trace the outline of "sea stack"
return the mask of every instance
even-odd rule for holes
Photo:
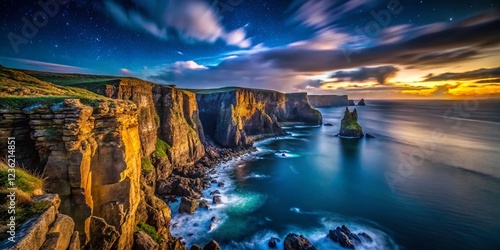
[[[364,99],[361,99],[358,103],[357,105],[360,106],[365,106],[365,102]]]
[[[341,127],[338,135],[341,137],[348,138],[362,138],[364,135],[362,128],[357,122],[358,118],[357,112],[355,108],[351,113],[348,107],[346,107],[346,111],[345,111],[343,119],[341,121]]]

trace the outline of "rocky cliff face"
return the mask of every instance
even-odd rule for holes
[[[174,168],[179,168],[191,166],[205,154],[203,143],[205,139],[203,127],[199,118],[198,107],[195,94],[188,91],[180,90],[174,87],[161,85],[156,85],[153,90],[153,97],[156,109],[159,116],[159,124],[158,137],[168,144],[167,153]]]
[[[347,95],[309,95],[309,103],[314,107],[319,108],[334,107],[349,106],[350,104],[349,100]]]
[[[90,216],[102,218],[105,222],[114,227],[120,236],[115,246],[121,249],[129,249],[132,243],[136,209],[139,202],[140,146],[136,106],[131,102],[104,100],[97,102],[92,106],[82,104],[78,99],[67,99],[62,102],[49,105],[35,105],[18,110],[1,110],[2,124],[0,132],[13,136],[20,131],[12,128],[20,121],[30,127],[24,126],[30,134],[30,139],[36,149],[37,154],[31,157],[40,159],[32,159],[24,158],[29,162],[39,162],[43,164],[43,173],[46,178],[46,191],[58,194],[61,199],[60,212],[69,215],[75,220],[75,229],[81,232],[84,242],[90,240],[92,228]]]
[[[321,124],[321,114],[316,110],[310,107],[308,103],[306,94],[294,94],[286,95],[282,93],[273,91],[239,88],[223,91],[203,92],[197,93],[197,98],[200,109],[200,118],[203,124],[205,133],[223,147],[236,148],[248,147],[256,140],[264,137],[285,135],[279,123],[296,123],[313,125]]]
[[[149,156],[155,149],[155,145],[157,137],[157,131],[159,123],[159,119],[155,110],[152,95],[153,83],[131,78],[120,78],[120,79],[109,81],[104,84],[82,84],[78,86],[88,89],[96,93],[113,99],[128,100],[132,101],[137,105],[138,111],[139,132],[141,144],[141,152],[143,156]]]
[[[303,124],[304,125],[317,125],[322,123],[322,116],[320,112],[312,107],[309,103],[308,97],[307,93],[291,93],[286,95],[286,109],[285,113],[283,117],[278,117],[278,121],[283,125]]]

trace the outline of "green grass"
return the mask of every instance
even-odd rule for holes
[[[43,179],[40,178],[23,169],[20,167],[16,166],[15,171],[15,183],[17,188],[22,191],[30,195],[31,195],[33,191],[43,189]],[[5,188],[9,186],[8,175],[8,167],[5,163],[1,162],[0,165],[0,190]]]
[[[144,157],[141,159],[142,171],[143,173],[148,174],[154,171],[154,167],[149,157]]]
[[[152,226],[144,222],[139,222],[139,223],[135,228],[134,232],[142,231],[149,235],[152,239],[159,243],[163,241],[164,240],[162,236],[156,232],[155,228]]]
[[[80,99],[85,104],[94,104],[101,100],[108,100],[109,98],[102,96],[88,90],[81,88],[65,86],[58,86],[27,74],[22,71],[0,67],[0,108],[20,109],[37,104],[50,105],[61,102],[65,99]]]
[[[155,144],[155,150],[154,154],[158,157],[167,157],[166,151],[171,149],[171,147],[169,144],[158,138]]]
[[[47,201],[38,202],[34,202],[31,198],[35,190],[39,190],[43,189],[43,179],[39,178],[38,176],[34,175],[18,166],[15,169],[16,201],[15,214],[9,214],[9,200],[7,196],[11,192],[6,188],[10,187],[9,180],[8,166],[4,163],[0,161],[0,241],[8,237],[6,226],[10,219],[10,216],[15,216],[16,222],[16,227],[17,227],[28,219],[36,215],[40,214],[49,207],[51,206],[51,203]]]

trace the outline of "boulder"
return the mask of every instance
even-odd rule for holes
[[[179,213],[182,213],[193,214],[196,209],[198,205],[198,201],[194,199],[191,199],[186,197],[182,197],[181,199],[181,203],[179,206],[179,210],[178,208]]]
[[[365,242],[371,243],[373,241],[371,237],[367,234],[363,232],[361,233],[358,234],[358,235],[361,240]]]
[[[57,214],[56,220],[55,220],[50,229],[46,240],[40,249],[41,250],[66,250],[70,244],[70,240],[74,231],[74,223],[71,217],[61,214]]]
[[[353,233],[344,225],[340,226],[342,227],[338,227],[334,230],[330,230],[327,236],[329,238],[335,242],[339,243],[342,247],[350,249],[353,249],[364,242],[372,242],[372,240],[370,236],[363,232],[358,234],[357,235]]]
[[[199,207],[202,208],[209,210],[210,208],[210,207],[207,200],[201,200],[199,204]]]
[[[219,190],[215,190],[211,192],[210,191],[210,195],[213,195],[211,196],[218,194],[220,194],[220,191]]]
[[[81,246],[80,245],[80,240],[79,233],[78,231],[74,231],[70,239],[69,245],[67,249],[68,250],[80,250]]]
[[[221,250],[220,246],[219,245],[216,241],[212,240],[203,247],[203,250]]]
[[[105,220],[99,217],[91,216],[90,226],[90,230],[91,239],[89,243],[91,248],[93,249],[108,250],[113,248],[120,235],[114,226],[107,224]]]
[[[346,111],[345,111],[343,119],[341,121],[341,125],[340,129],[339,134],[340,137],[353,138],[362,138],[364,135],[362,128],[357,122],[358,118],[357,111],[355,108],[351,113],[348,107],[346,107]]]
[[[376,137],[372,135],[367,133],[365,136],[367,137],[365,138],[374,138]]]
[[[134,244],[133,249],[136,250],[157,250],[160,248],[159,247],[158,243],[153,240],[149,235],[142,231],[137,231],[139,232],[134,233]]]
[[[325,123],[324,126],[333,126],[333,124],[329,123]]]
[[[202,250],[204,249],[200,246],[196,244],[194,245],[192,245],[190,249],[191,250]]]
[[[213,196],[213,200],[212,198],[214,204],[221,204],[222,202],[221,196],[217,195]]]
[[[24,250],[25,249],[39,249],[44,243],[50,226],[54,221],[56,217],[56,210],[54,206],[52,206],[41,214],[41,215],[30,218],[19,227],[16,232],[17,241],[15,242],[5,240],[0,243],[0,249]]]
[[[309,240],[302,235],[297,234],[293,233],[291,233],[286,236],[284,243],[284,250],[316,250],[316,247],[313,246]]]
[[[277,248],[277,243],[281,242],[279,241],[281,240],[275,237],[272,237],[268,242],[268,246],[271,248]]]
[[[360,106],[365,106],[366,105],[364,99],[361,99],[358,103],[357,105]]]

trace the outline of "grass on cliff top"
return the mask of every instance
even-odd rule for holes
[[[8,175],[13,173],[11,171],[9,174],[8,167],[4,162],[0,162],[0,241],[8,237],[7,230],[7,225],[10,221],[10,216],[15,216],[16,229],[22,223],[33,216],[40,214],[46,209],[51,206],[50,202],[35,202],[30,198],[36,193],[41,193],[43,186],[43,179],[37,176],[32,174],[18,166],[15,167],[15,177]],[[9,177],[14,177],[15,181],[14,182],[17,189],[15,192],[15,210],[11,205],[9,196],[11,192],[8,188],[10,185]]]
[[[8,108],[19,109],[36,104],[53,104],[69,98],[81,99],[83,103],[87,103],[90,104],[98,100],[106,100],[107,98],[85,89],[65,86],[58,86],[48,82],[40,80],[21,71],[0,67],[0,108]]]
[[[157,232],[154,227],[144,222],[139,222],[139,223],[135,228],[134,232],[142,231],[149,235],[152,239],[159,243],[160,243],[164,240],[162,236],[159,234]]]

